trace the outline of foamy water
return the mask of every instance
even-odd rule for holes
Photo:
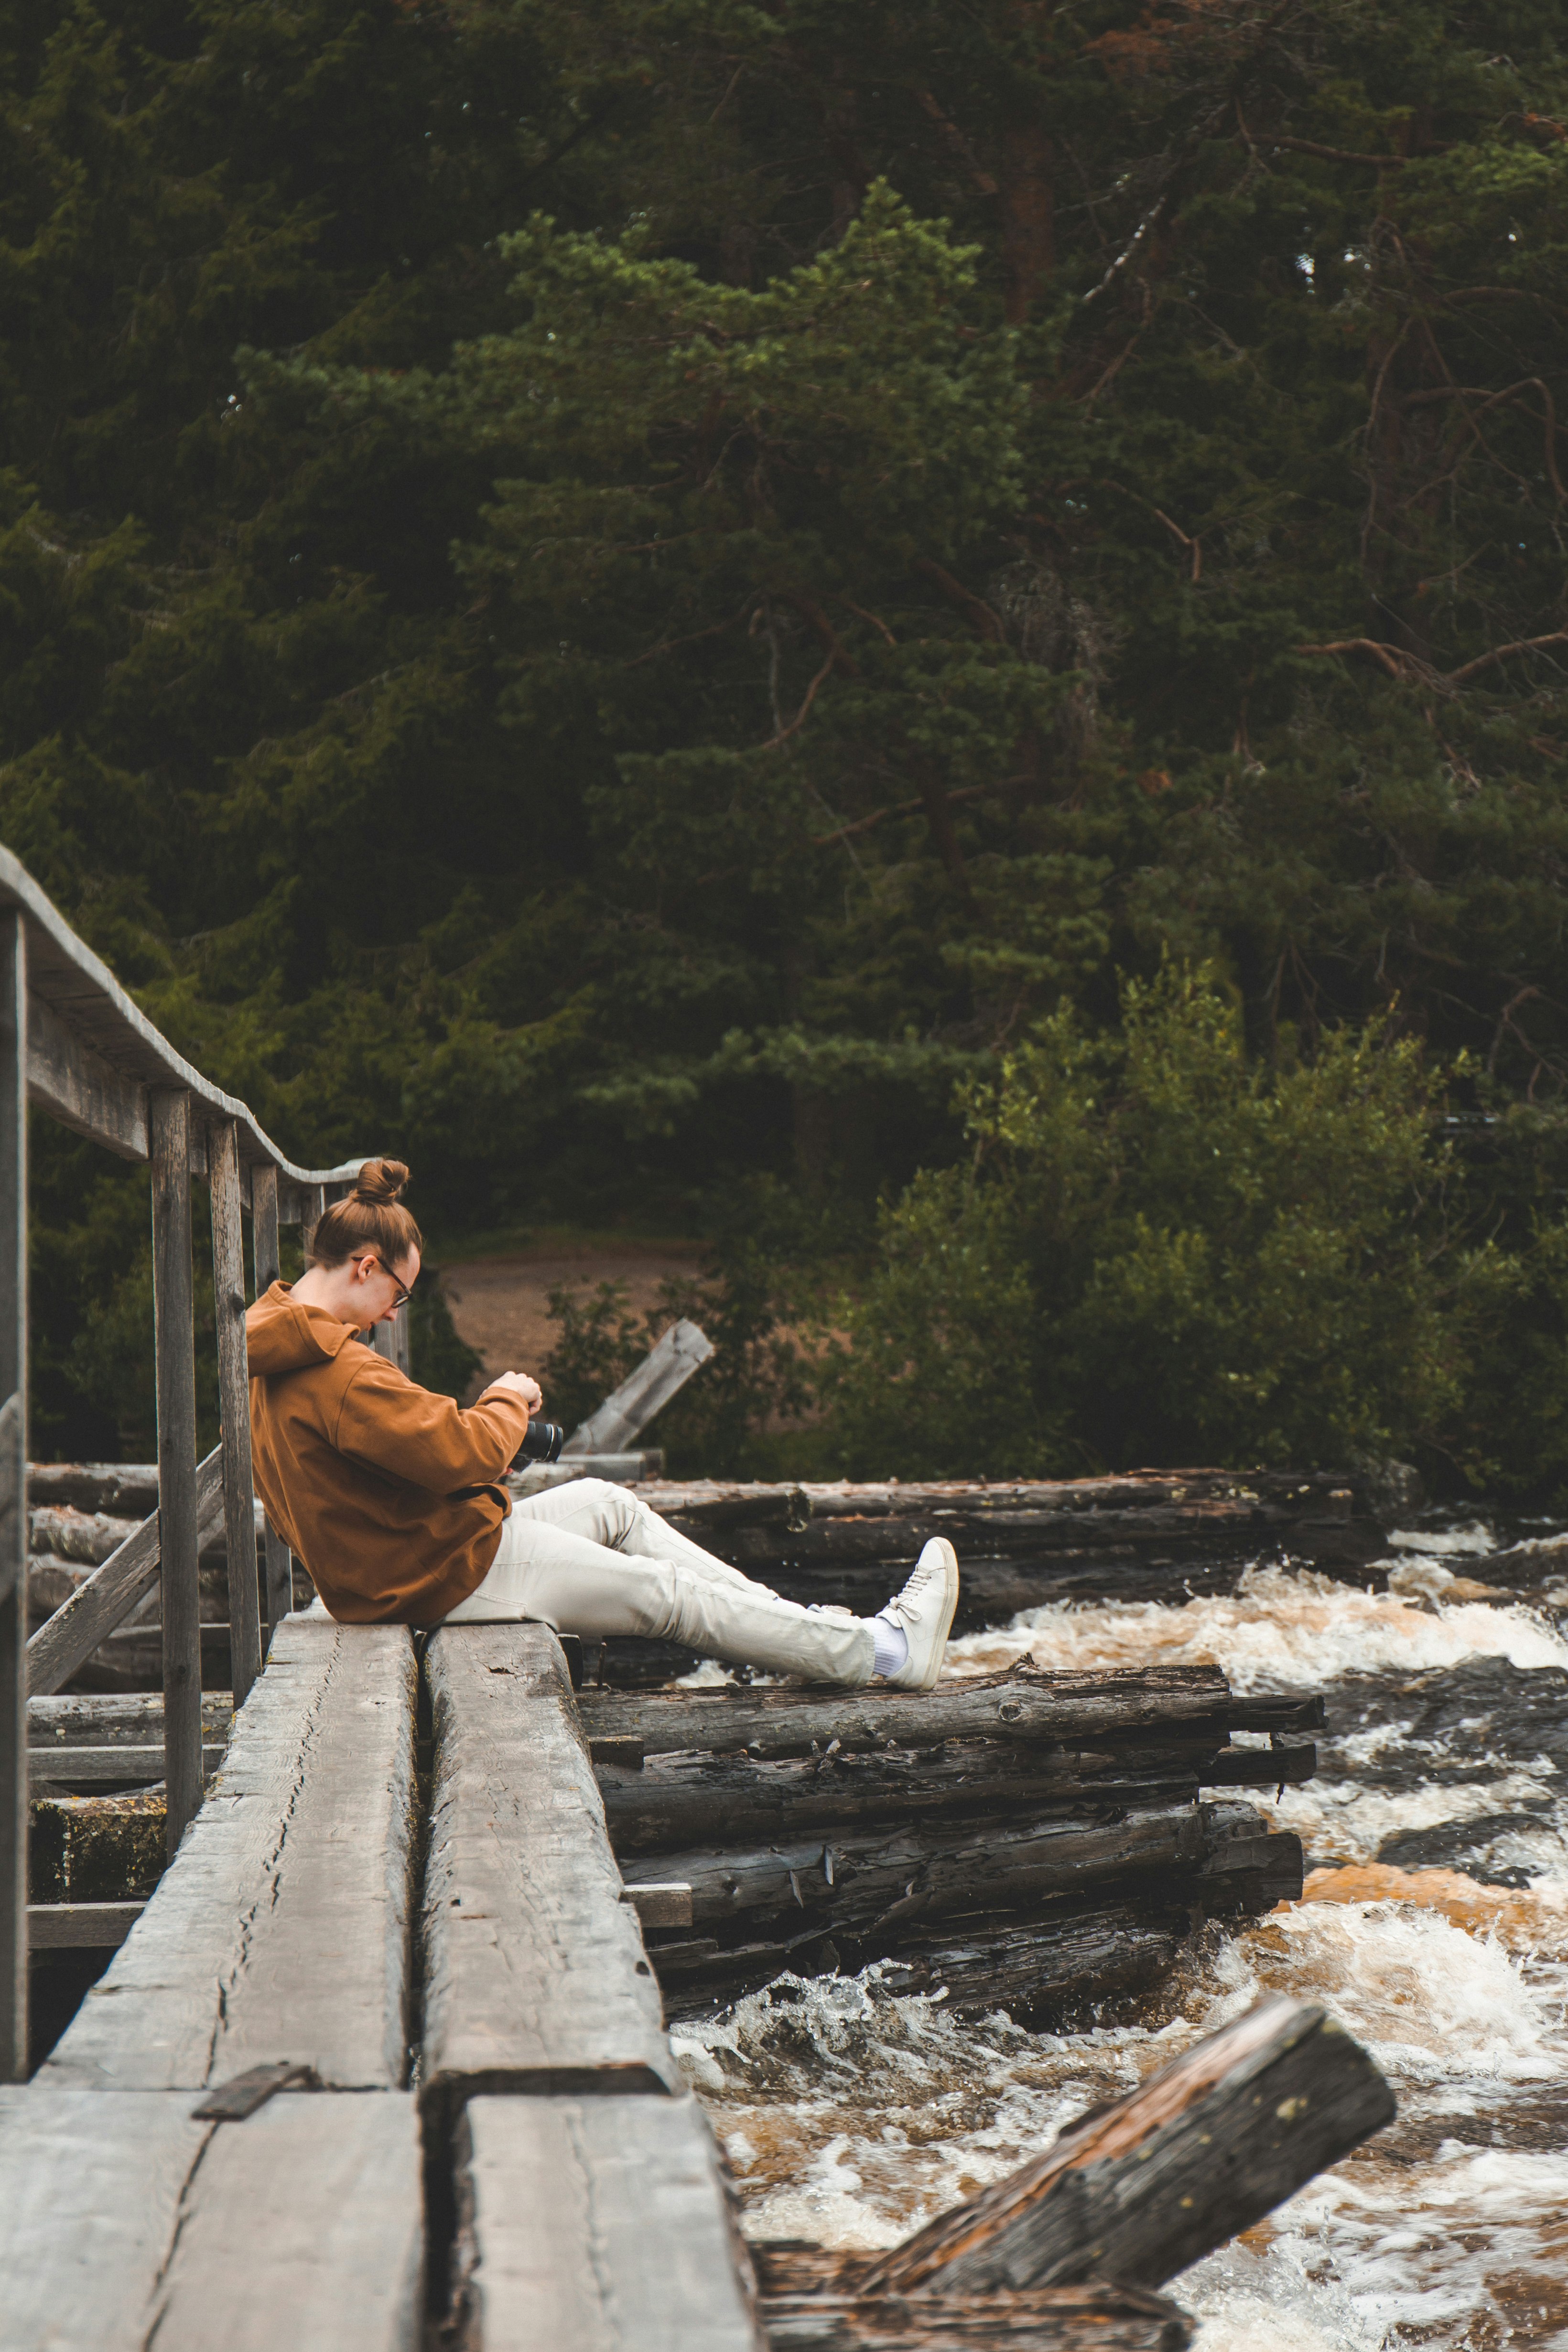
[[[1029,2032],[1004,2016],[960,2020],[940,1997],[890,1995],[875,1967],[850,1979],[782,1979],[714,2021],[678,2027],[676,2046],[727,2147],[752,2236],[810,2238],[830,2246],[880,2248],[1040,2150],[1072,2116],[1120,2092],[1272,1990],[1321,2002],[1373,2053],[1401,2102],[1395,2126],[1168,2289],[1200,2321],[1198,2352],[1384,2352],[1416,2344],[1475,2352],[1508,2346],[1568,2348],[1568,1781],[1531,1743],[1529,1698],[1506,1717],[1494,1702],[1542,1667],[1568,1673],[1568,1650],[1552,1609],[1526,1599],[1441,1598],[1491,1538],[1478,1528],[1398,1544],[1397,1591],[1374,1594],[1279,1567],[1251,1570],[1236,1595],[1170,1607],[1043,1608],[952,1646],[951,1672],[973,1675],[1026,1656],[1057,1668],[1215,1661],[1239,1690],[1324,1688],[1331,1717],[1321,1780],[1260,1808],[1302,1835],[1313,1868],[1305,1899],[1233,1936],[1212,1927],[1173,1981],[1110,2024],[1071,2034]],[[1377,1859],[1380,1846],[1414,1832],[1462,1843],[1473,1822],[1492,1885],[1452,1865],[1405,1868]],[[1450,1689],[1460,1692],[1456,1726],[1421,1738],[1413,1728]]]

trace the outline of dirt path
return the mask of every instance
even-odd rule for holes
[[[482,1355],[489,1377],[508,1369],[536,1373],[556,1340],[557,1332],[547,1306],[549,1291],[562,1284],[587,1292],[603,1280],[625,1283],[634,1312],[641,1314],[657,1307],[660,1285],[671,1276],[694,1271],[701,1258],[698,1244],[547,1244],[514,1254],[443,1265],[442,1285],[458,1335]]]

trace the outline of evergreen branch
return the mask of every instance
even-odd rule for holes
[[[763,751],[773,749],[786,741],[797,732],[807,716],[822,684],[826,681],[835,665],[835,655],[830,651],[821,668],[812,680],[795,719],[773,737],[758,748]]]
[[[971,622],[980,634],[991,642],[1000,645],[1006,642],[1003,625],[992,608],[967,588],[943,567],[929,557],[918,556],[911,559],[910,568],[918,574],[931,581]]]
[[[921,795],[902,803],[885,806],[824,835],[811,837],[813,846],[826,846],[867,832],[889,816],[902,816],[911,814],[926,807],[925,797]],[[945,796],[950,803],[967,802],[980,797],[992,787],[982,784],[960,789]]]

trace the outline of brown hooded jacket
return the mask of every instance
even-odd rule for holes
[[[333,1317],[293,1299],[289,1286],[277,1281],[247,1314],[254,1477],[270,1522],[307,1567],[331,1614],[341,1622],[435,1624],[479,1587],[493,1560],[510,1503],[503,1477],[528,1429],[528,1409],[516,1394],[491,1389],[466,1412],[449,1398],[424,1391]]]

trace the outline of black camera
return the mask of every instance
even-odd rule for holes
[[[533,1462],[553,1464],[559,1460],[567,1433],[563,1426],[539,1418],[531,1422],[523,1443],[516,1458],[520,1462]]]

